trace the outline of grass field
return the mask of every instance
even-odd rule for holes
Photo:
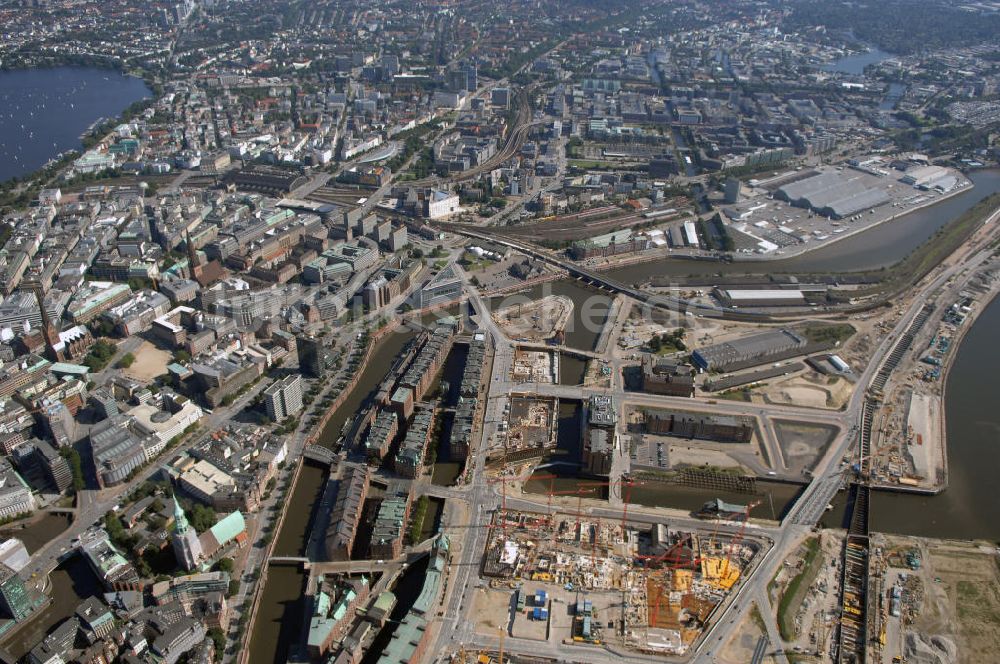
[[[798,630],[795,625],[795,618],[808,590],[818,575],[822,561],[819,538],[811,538],[803,544],[805,551],[803,555],[803,561],[800,572],[790,581],[778,605],[777,617],[779,630],[783,639],[790,641],[798,637]]]

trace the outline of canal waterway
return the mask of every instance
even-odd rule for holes
[[[43,638],[46,634],[72,614],[80,603],[87,598],[105,592],[102,584],[81,555],[76,555],[59,565],[49,576],[51,587],[50,594],[52,601],[29,622],[20,628],[2,644],[15,658],[20,659]]]
[[[586,372],[586,362],[578,357],[573,356],[566,353],[561,353],[559,357],[559,384],[564,385],[582,385]]]
[[[452,458],[449,442],[454,421],[454,413],[444,410],[439,412],[441,427],[441,434],[438,440],[432,473],[432,483],[442,486],[452,486],[461,473],[465,460]],[[456,343],[446,359],[441,375],[435,380],[441,390],[442,407],[453,408],[458,405],[462,378],[467,360],[469,348],[468,344]],[[433,384],[429,394],[434,394],[437,389]],[[447,393],[442,391],[447,387]]]
[[[38,519],[22,524],[8,526],[0,529],[0,537],[7,538],[16,538],[22,541],[30,554],[34,553],[65,530],[71,523],[70,516],[63,514],[46,513]]]
[[[249,664],[285,664],[289,659],[289,654],[292,646],[299,637],[305,617],[304,613],[306,576],[298,566],[273,565],[269,568],[261,602],[251,632],[249,644]]]
[[[271,566],[260,598],[257,618],[251,629],[250,664],[267,664],[286,661],[289,648],[298,634],[289,632],[285,625],[287,620],[295,618],[298,625],[303,618],[300,597],[303,580],[297,568],[278,566]],[[318,438],[321,445],[332,446],[339,437],[344,423],[363,409],[375,389],[391,367],[394,360],[417,333],[401,327],[379,341],[370,358],[364,367],[356,385],[330,419]],[[275,543],[274,554],[280,556],[299,556],[304,552],[309,528],[315,506],[322,493],[327,477],[326,469],[311,463],[304,463],[292,491],[282,526]]]
[[[81,148],[80,136],[98,119],[116,117],[131,104],[151,96],[151,91],[141,79],[106,69],[79,67],[58,67],[0,72],[0,151],[5,157],[0,163],[0,181],[28,174],[42,167],[47,161],[68,150]]]
[[[393,362],[411,340],[416,337],[416,333],[408,328],[402,327],[389,333],[384,339],[380,340],[367,363],[361,369],[362,373],[357,384],[337,410],[329,419],[318,437],[318,443],[331,448],[339,438],[345,422],[360,412],[391,367]]]

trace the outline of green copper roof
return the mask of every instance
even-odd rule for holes
[[[173,499],[174,505],[175,531],[178,535],[183,535],[188,530],[189,526],[186,516],[175,495]]]
[[[217,542],[222,546],[235,539],[238,535],[246,530],[246,524],[243,516],[239,511],[235,511],[225,517],[213,526],[210,529]]]

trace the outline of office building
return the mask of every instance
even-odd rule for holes
[[[146,441],[133,434],[128,427],[128,418],[123,415],[118,415],[97,423],[91,430],[90,435],[91,452],[99,485],[103,488],[115,485],[124,481],[133,473],[154,457],[157,450],[162,448],[162,444]]]
[[[72,486],[73,481],[72,470],[68,461],[46,441],[34,440],[34,452],[35,460],[50,486],[60,493],[64,492]]]
[[[30,555],[21,539],[9,538],[0,542],[0,562],[17,573],[30,563]]]
[[[310,376],[318,378],[324,377],[333,364],[333,353],[321,338],[310,336],[301,336],[296,339],[300,369]]]
[[[292,374],[274,383],[264,390],[264,397],[267,414],[273,421],[278,422],[282,421],[288,417],[293,417],[299,415],[303,407],[302,396],[302,382],[299,374]]]
[[[34,497],[29,486],[24,480],[14,469],[8,460],[4,459],[0,461],[0,520],[34,512],[36,506]]]
[[[35,605],[20,576],[12,569],[5,564],[0,564],[0,607],[6,615],[16,621],[21,621],[31,615]]]

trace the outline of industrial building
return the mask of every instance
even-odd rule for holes
[[[612,459],[616,446],[616,433],[617,413],[615,401],[611,396],[603,395],[592,395],[589,400],[587,406],[587,426],[584,432],[582,451],[582,460],[583,466],[587,473],[594,475],[605,476],[611,472]]]
[[[387,453],[392,442],[398,431],[399,418],[395,412],[385,409],[379,409],[365,439],[364,446],[367,457],[371,460],[381,460]]]
[[[339,579],[332,583],[327,583],[325,578],[318,579],[319,587],[314,595],[313,612],[310,621],[307,639],[307,651],[311,658],[320,659],[331,650],[334,645],[345,638],[354,621],[357,611],[370,592],[370,587],[367,578],[353,579]]]
[[[805,294],[801,290],[795,289],[731,289],[716,287],[713,291],[713,295],[721,305],[734,308],[747,307],[806,306]]]
[[[695,390],[694,372],[691,366],[685,365],[679,365],[675,362],[664,359],[654,360],[645,356],[642,366],[642,391],[657,394],[662,394],[672,396],[693,397]]]
[[[433,547],[421,590],[410,610],[399,623],[376,664],[395,664],[421,661],[430,635],[430,622],[439,603],[439,596],[444,586],[445,569],[450,555],[448,538],[444,535],[439,535]]]
[[[838,171],[831,171],[786,184],[777,189],[774,196],[795,206],[809,209],[821,215],[836,219],[844,218],[889,203],[891,199],[886,191],[880,188],[870,188],[863,181],[864,176],[859,173],[844,174]]]
[[[569,250],[569,256],[575,260],[582,260],[595,257],[606,257],[646,250],[651,246],[650,238],[645,235],[634,235],[630,229],[625,229],[574,243]]]
[[[750,443],[754,430],[754,423],[752,418],[659,410],[644,410],[646,432],[650,434],[729,443]]]
[[[385,495],[379,507],[375,522],[371,532],[370,556],[385,559],[393,559],[402,554],[405,526],[409,519],[412,495],[412,486],[409,480],[396,481],[387,488]]]
[[[919,189],[925,190],[936,189],[946,193],[957,186],[959,179],[953,171],[944,167],[931,165],[910,167],[900,179],[902,183],[911,185]]]
[[[325,545],[327,559],[333,561],[345,561],[350,559],[369,486],[369,473],[366,467],[347,466],[339,480],[330,479],[338,483],[336,497],[329,519],[329,528],[326,534]]]
[[[423,408],[417,410],[404,438],[400,444],[399,450],[394,459],[394,469],[399,475],[410,478],[416,478],[419,474],[424,462],[427,446],[433,431],[435,412],[434,408]]]
[[[783,359],[805,352],[808,342],[805,338],[787,329],[780,329],[763,332],[746,337],[701,348],[692,352],[692,362],[703,370],[716,371],[732,371],[772,361]]]
[[[423,337],[419,351],[400,381],[399,385],[413,390],[415,400],[421,400],[440,369],[443,365],[452,346],[454,335],[454,327],[442,325],[435,328],[432,333]]]

